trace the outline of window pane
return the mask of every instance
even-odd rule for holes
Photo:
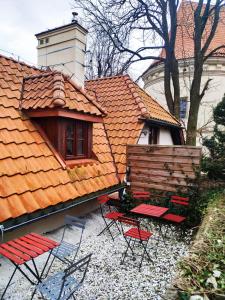
[[[78,140],[77,143],[77,155],[81,155],[84,154],[84,140]]]
[[[74,134],[74,125],[72,123],[68,123],[66,129],[66,138],[72,138],[73,140]]]
[[[84,137],[84,131],[83,124],[79,123],[76,125],[78,125],[77,128],[77,136],[78,140],[81,139],[85,138]]]
[[[71,156],[74,155],[73,150],[73,140],[67,140],[66,145],[66,154],[67,156]]]
[[[87,141],[85,141],[85,134],[86,124],[82,122],[77,122],[77,128],[76,126],[77,133],[76,150],[77,155],[84,155],[85,153],[85,143],[87,143]]]
[[[181,98],[180,101],[180,118],[184,118],[186,117],[187,107],[187,98],[185,97],[183,98]]]
[[[71,122],[67,124],[66,129],[66,156],[70,156],[74,155],[74,124]]]

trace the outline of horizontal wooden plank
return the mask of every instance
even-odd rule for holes
[[[128,162],[129,160],[136,161],[140,161],[153,162],[157,162],[157,161],[161,162],[165,162],[169,163],[173,162],[185,164],[193,164],[198,165],[200,164],[200,160],[197,158],[192,158],[184,157],[162,156],[158,156],[158,157],[150,155],[149,156],[145,155],[137,155],[132,154],[128,155]]]
[[[127,145],[127,147],[132,148],[144,147],[165,148],[182,148],[193,149],[191,148],[196,149],[201,149],[203,148],[199,146],[183,145],[149,145],[137,144],[133,145],[135,144],[131,144]]]
[[[168,170],[186,172],[193,172],[193,166],[189,164],[174,163],[156,162],[148,162],[148,169],[155,170],[160,170],[164,169]],[[128,167],[146,168],[146,162],[140,161],[132,161],[134,160],[128,161]]]
[[[165,148],[160,147],[148,146],[144,146],[140,147],[128,147],[128,152],[127,150],[128,155],[131,154],[145,154],[158,155],[177,156],[186,156],[197,157],[199,158],[201,154],[201,149],[197,148],[191,148],[191,149],[183,147],[184,148],[178,148],[170,147],[172,148],[163,147]]]
[[[152,184],[146,183],[145,183],[137,181],[138,182],[132,182],[132,189],[134,189],[143,188],[147,190],[154,189],[158,190],[169,191],[176,192],[176,188],[173,186],[169,186],[169,185],[165,187],[164,185],[156,184],[150,183]]]
[[[185,178],[194,179],[196,178],[196,176],[194,172],[184,172],[184,173],[176,171],[158,170],[142,168],[134,167],[135,168],[131,168],[131,172],[130,173],[137,176],[142,175],[160,176],[166,177],[177,178],[182,178],[187,179]]]
[[[128,179],[131,183],[138,180],[141,182],[152,183],[158,183],[168,185],[166,184],[181,186],[186,186],[188,182],[183,179],[169,177],[157,176],[148,176],[140,175],[136,176],[134,175],[130,175]]]

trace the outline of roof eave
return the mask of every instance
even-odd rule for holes
[[[153,123],[157,125],[173,127],[183,129],[183,128],[180,124],[176,124],[168,122],[161,120],[150,118],[142,118],[144,117],[140,118],[139,119],[151,124]]]
[[[7,220],[1,223],[4,227],[4,232],[7,232],[15,230],[21,227],[43,219],[55,214],[59,213],[77,206],[90,201],[93,200],[99,196],[106,194],[110,194],[114,192],[118,191],[124,188],[125,187],[125,183],[121,183],[123,184],[118,184],[97,192],[92,193],[82,197],[69,200],[68,201],[59,203],[53,206],[48,207],[44,209],[36,211],[32,213],[23,215],[16,218]]]

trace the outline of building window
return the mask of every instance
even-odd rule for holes
[[[91,158],[92,154],[92,123],[90,122],[82,121],[74,119],[66,118],[58,118],[50,117],[48,118],[36,118],[36,122],[42,129],[45,133],[52,144],[55,148],[62,156],[66,160],[82,159],[87,158]]]
[[[180,119],[182,119],[186,118],[187,110],[187,97],[182,97],[180,100]]]
[[[44,40],[42,39],[40,39],[39,43],[40,41],[40,45],[43,45],[44,44]]]
[[[49,43],[49,38],[46,38],[45,41],[45,43]]]
[[[67,159],[82,158],[88,157],[88,145],[87,147],[88,141],[88,127],[86,122],[74,120],[66,120],[65,123],[65,158]]]
[[[154,126],[153,128],[153,126],[149,128],[149,144],[158,144],[159,130],[159,128]]]

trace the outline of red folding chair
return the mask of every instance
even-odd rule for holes
[[[110,199],[108,195],[102,195],[97,198],[98,204],[99,202],[101,214],[105,224],[105,226],[101,232],[97,235],[99,236],[107,230],[114,242],[114,237],[110,229],[114,224],[120,234],[120,230],[117,224],[117,222],[118,218],[124,215],[124,214],[114,210],[112,212],[111,207],[112,206],[107,205],[107,203]],[[104,208],[106,208],[110,210],[106,213],[104,213]],[[106,221],[108,220],[109,222]]]
[[[169,228],[172,229],[171,225],[178,225],[182,223],[186,220],[186,216],[180,215],[181,214],[176,214],[169,212],[161,217],[166,223],[167,225],[166,234]],[[181,196],[172,195],[171,198],[170,203],[170,207],[171,211],[173,208],[181,209],[179,208],[187,209],[187,208],[189,205],[189,197],[179,197]]]
[[[132,195],[135,200],[150,200],[150,192],[142,191],[132,191]]]
[[[139,271],[140,271],[143,261],[144,257],[146,257],[148,261],[154,263],[149,254],[147,250],[147,245],[149,240],[152,235],[152,233],[148,231],[140,229],[140,221],[130,218],[122,216],[118,218],[118,220],[121,225],[122,233],[124,237],[127,244],[127,247],[125,251],[122,256],[121,263],[122,264],[123,264],[126,257],[131,255],[127,254],[129,249],[135,261],[135,256],[141,256],[141,260],[139,266]],[[141,245],[143,249],[143,250],[142,254],[135,254],[134,249],[137,245]],[[129,230],[125,231],[123,225],[124,224],[132,226]]]

